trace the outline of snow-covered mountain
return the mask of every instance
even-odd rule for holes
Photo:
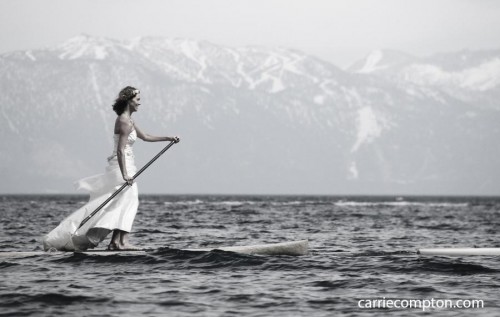
[[[400,51],[392,50],[375,50],[363,59],[356,62],[348,68],[348,71],[352,72],[365,74],[370,73],[377,73],[381,72],[394,70],[396,68],[400,68],[412,63],[417,62],[418,58],[415,57]]]
[[[427,91],[433,93],[438,90],[463,102],[474,104],[479,107],[500,109],[500,104],[497,99],[500,95],[500,50],[482,51],[475,51],[465,50],[453,53],[439,54],[424,58],[415,58],[403,53],[386,50],[376,50],[363,59],[353,64],[348,70],[353,73],[369,74],[383,78],[405,88],[409,94],[418,94]]]
[[[3,141],[0,146],[0,170],[4,178],[0,192],[71,192],[72,180],[102,171],[111,148],[114,114],[110,106],[122,86],[131,85],[141,88],[143,105],[134,118],[141,129],[156,135],[181,135],[182,141],[140,178],[139,185],[144,192],[172,193],[205,193],[442,194],[497,194],[499,174],[496,163],[500,150],[495,143],[500,135],[497,127],[500,107],[493,97],[498,96],[500,51],[462,52],[419,58],[397,51],[377,51],[345,71],[303,52],[282,48],[244,47],[232,48],[196,40],[144,37],[123,41],[80,35],[52,48],[12,52],[0,55],[1,112],[0,125]],[[139,167],[162,148],[162,144],[138,142],[135,147]]]

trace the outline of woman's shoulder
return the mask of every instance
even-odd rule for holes
[[[123,129],[124,132],[127,133],[134,127],[133,122],[131,119],[131,118],[121,115],[119,116],[117,116],[115,123],[115,133],[119,133],[119,131]]]
[[[116,121],[117,123],[129,125],[133,125],[133,121],[130,117],[123,115],[118,115]]]

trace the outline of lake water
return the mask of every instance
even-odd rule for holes
[[[500,198],[442,197],[322,197],[288,196],[142,196],[130,241],[149,250],[146,255],[88,255],[71,253],[13,258],[0,255],[0,316],[141,316],[411,316],[423,313],[421,308],[359,308],[374,300],[483,300],[484,308],[469,309],[449,308],[427,308],[427,312],[444,316],[471,315],[500,316],[500,258],[482,256],[457,258],[418,256],[416,249],[426,247],[500,247]],[[67,215],[86,202],[86,196],[0,196],[0,251],[42,251],[41,236],[52,229]],[[308,239],[310,244],[310,254],[306,256],[253,256],[220,251],[204,252],[187,252],[178,249],[285,242]],[[107,239],[100,248],[106,248]]]

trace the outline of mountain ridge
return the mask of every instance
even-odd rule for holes
[[[157,192],[160,187],[166,192],[187,193],[216,192],[220,193],[391,194],[445,194],[496,193],[497,176],[495,158],[500,151],[494,144],[500,133],[495,125],[500,115],[494,97],[498,90],[495,80],[487,91],[465,89],[399,79],[398,71],[385,75],[345,71],[327,62],[302,52],[280,48],[232,48],[201,41],[142,37],[126,41],[110,41],[83,36],[49,49],[22,51],[0,55],[0,82],[7,92],[1,96],[0,130],[7,140],[0,148],[1,173],[10,181],[0,187],[0,192],[68,192],[72,180],[102,171],[104,158],[110,152],[113,115],[110,105],[120,89],[128,84],[137,85],[142,92],[143,105],[135,117],[142,129],[152,134],[180,134],[183,141],[170,152],[168,161],[177,166],[158,164],[158,173],[146,174],[143,180],[145,192]],[[138,167],[152,155],[158,147],[139,143],[137,147]],[[157,176],[169,173],[172,184]]]

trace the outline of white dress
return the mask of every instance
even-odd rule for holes
[[[82,220],[96,209],[103,202],[109,197],[124,183],[116,155],[118,146],[119,134],[114,134],[114,152],[108,159],[108,165],[104,174],[99,174],[79,180],[75,184],[78,189],[87,190],[90,194],[89,201],[62,221],[58,226],[43,238],[43,243],[45,251],[53,249],[66,251],[83,250],[96,247],[113,230],[122,230],[130,233],[138,206],[138,191],[135,181],[132,186],[127,186],[103,208],[89,220],[86,224],[76,231]],[[129,135],[125,149],[125,158],[127,173],[131,178],[137,171],[134,161],[132,146],[138,136],[134,128]]]

